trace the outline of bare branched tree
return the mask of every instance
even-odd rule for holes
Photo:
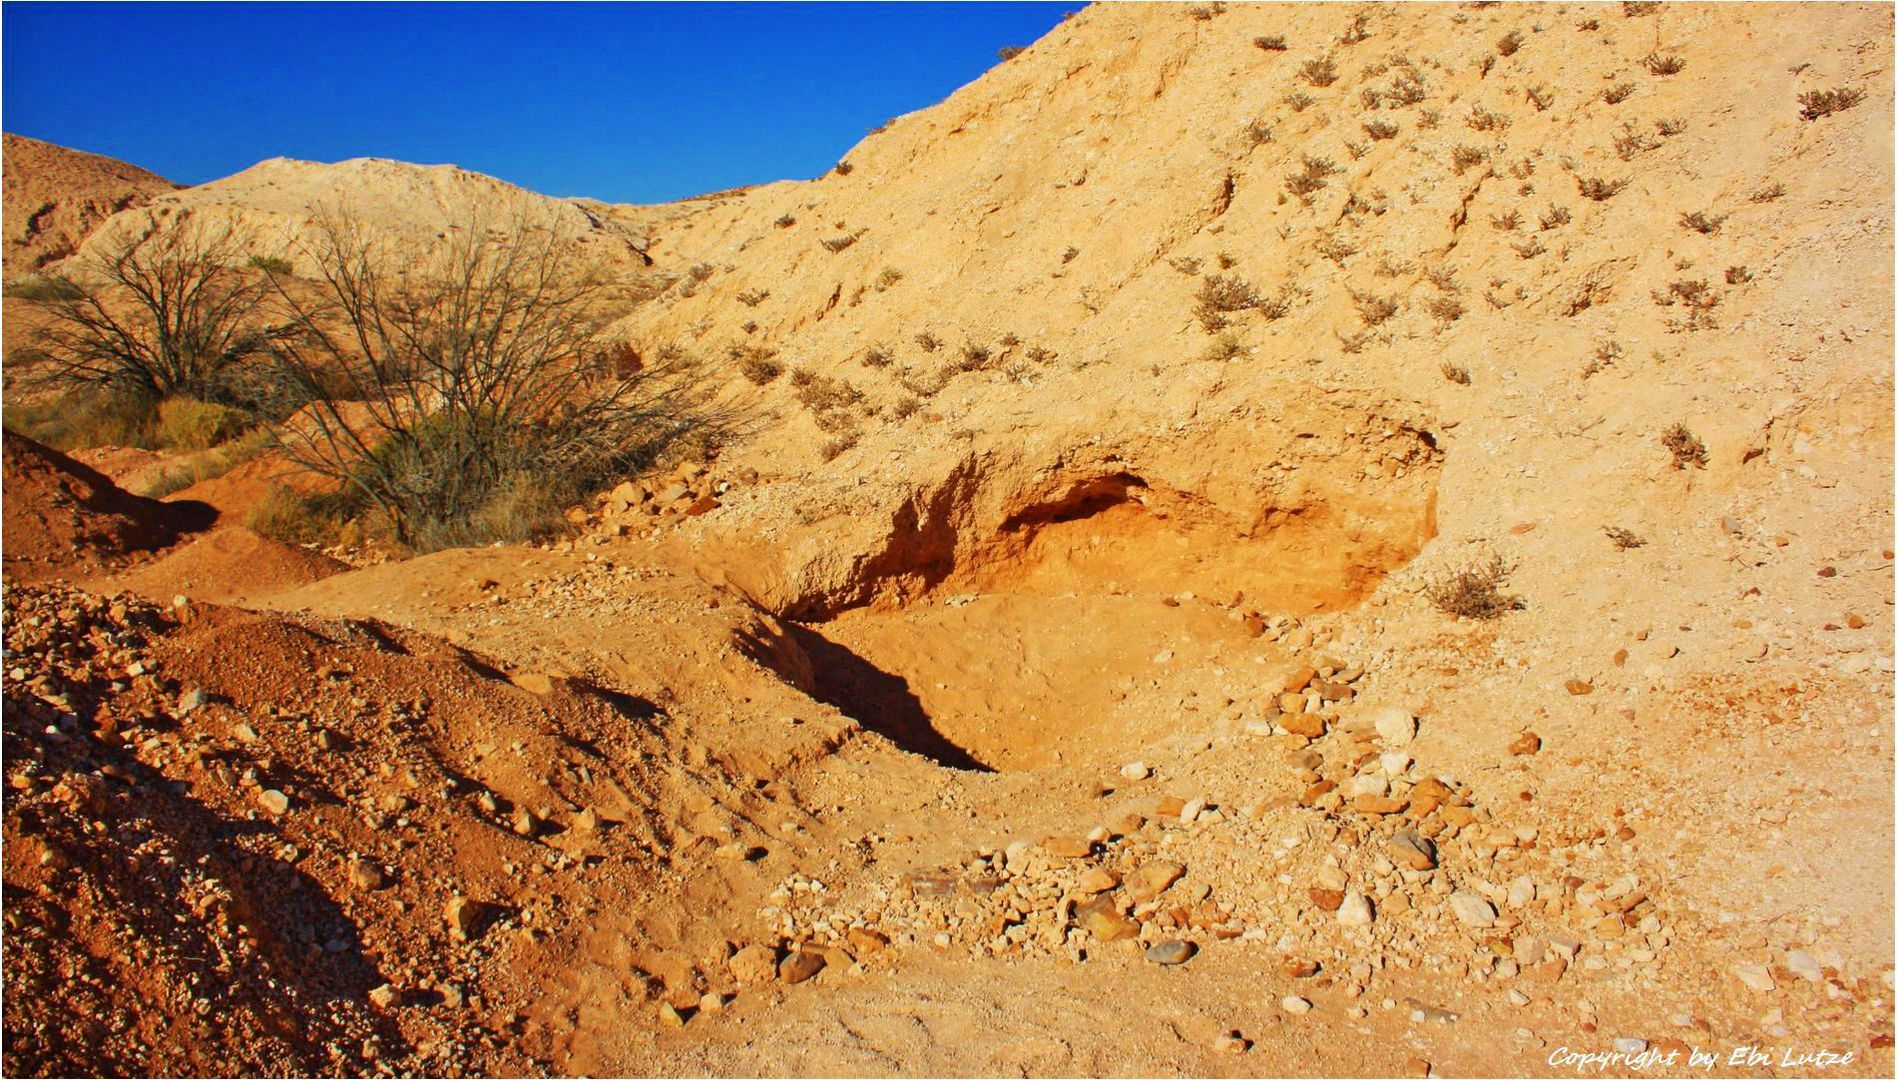
[[[277,294],[290,331],[272,344],[272,380],[278,394],[300,408],[280,426],[279,441],[292,461],[343,486],[385,516],[400,543],[419,549],[521,533],[522,518],[545,516],[608,477],[646,464],[665,444],[708,420],[691,366],[674,355],[648,363],[627,348],[607,349],[598,338],[611,313],[601,304],[601,281],[583,267],[574,239],[549,222],[526,212],[495,231],[468,220],[424,264],[397,269],[375,250],[353,219],[337,211],[318,221],[310,255],[318,270],[315,299],[279,281]]]
[[[260,352],[269,336],[258,320],[258,308],[270,289],[260,275],[245,272],[242,248],[232,232],[181,219],[141,235],[128,230],[100,243],[36,303],[47,318],[31,338],[33,374],[50,382],[92,386],[154,402],[177,394],[214,402],[229,397],[228,377],[243,360]]]

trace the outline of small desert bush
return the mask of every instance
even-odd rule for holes
[[[1653,150],[1659,146],[1659,142],[1653,137],[1635,128],[1632,123],[1627,123],[1613,140],[1617,155],[1624,161],[1631,160],[1640,154]]]
[[[165,399],[158,406],[154,437],[161,447],[190,450],[204,450],[238,436],[249,427],[248,418],[237,410],[222,405],[181,396]]]
[[[1646,16],[1655,14],[1661,6],[1660,0],[1623,0],[1622,8],[1624,17],[1631,18]]]
[[[1212,274],[1204,279],[1197,294],[1194,314],[1207,332],[1216,332],[1229,324],[1226,315],[1258,306],[1260,298],[1249,283],[1234,275]]]
[[[856,242],[857,238],[854,234],[846,234],[837,237],[820,240],[823,247],[831,253],[838,253],[850,247]]]
[[[1685,319],[1670,322],[1670,329],[1691,331],[1714,328],[1716,324],[1713,312],[1722,298],[1703,280],[1681,279],[1673,282],[1664,290],[1655,290],[1651,295],[1656,305],[1664,307],[1683,306],[1687,313]]]
[[[1286,51],[1287,47],[1286,41],[1283,35],[1261,35],[1253,39],[1253,45],[1263,51],[1274,52]]]
[[[882,269],[877,276],[876,285],[879,291],[886,290],[902,281],[905,273],[897,267],[890,266]]]
[[[331,547],[339,542],[347,521],[354,516],[357,509],[350,498],[339,494],[305,494],[283,486],[273,486],[265,496],[250,508],[245,517],[245,525],[259,534],[288,543]]]
[[[1245,349],[1236,335],[1228,331],[1219,334],[1201,355],[1201,360],[1212,362],[1227,362],[1244,354]]]
[[[1583,379],[1589,377],[1611,366],[1625,354],[1623,348],[1618,342],[1611,340],[1604,340],[1598,343],[1594,352],[1582,370]]]
[[[1286,96],[1283,100],[1296,112],[1301,112],[1316,102],[1314,97],[1302,92],[1296,92]]]
[[[1334,262],[1341,267],[1345,259],[1357,253],[1359,249],[1344,239],[1333,235],[1325,235],[1313,245],[1315,251],[1320,255]]]
[[[839,431],[848,425],[848,416],[863,399],[863,394],[848,382],[800,369],[792,374],[792,382],[797,400],[814,414],[819,426],[827,431]]]
[[[150,400],[134,394],[81,386],[58,395],[27,401],[18,400],[18,395],[10,394],[4,409],[4,426],[62,452],[108,446],[152,448],[156,445],[157,412]]]
[[[1504,589],[1515,568],[1496,554],[1454,571],[1429,583],[1424,590],[1425,597],[1440,611],[1448,615],[1477,620],[1492,620],[1510,611],[1522,609],[1525,605],[1520,597],[1506,593]]]
[[[1471,385],[1472,379],[1468,370],[1464,367],[1446,362],[1441,365],[1442,374],[1448,381],[1465,387]]]
[[[1305,62],[1299,69],[1299,75],[1311,86],[1321,88],[1330,86],[1337,80],[1338,74],[1335,63],[1330,58],[1316,58]]]
[[[1478,105],[1471,110],[1466,120],[1470,129],[1482,132],[1506,130],[1511,121],[1506,115],[1500,114]]]
[[[1462,301],[1453,295],[1443,294],[1431,299],[1425,306],[1428,313],[1434,318],[1446,326],[1461,318],[1467,312]]]
[[[943,344],[942,340],[931,332],[926,331],[916,334],[914,339],[917,345],[926,353],[933,353]]]
[[[1724,272],[1724,276],[1726,283],[1734,285],[1748,283],[1753,279],[1753,275],[1749,268],[1743,265],[1728,266]]]
[[[1545,111],[1551,107],[1554,100],[1554,93],[1541,86],[1527,87],[1524,91],[1525,98],[1532,103],[1538,112]]]
[[[1399,125],[1379,118],[1362,123],[1363,130],[1374,140],[1381,141],[1390,139],[1396,136],[1400,130]]]
[[[1227,9],[1224,2],[1213,2],[1215,3],[1196,5],[1189,8],[1187,14],[1193,21],[1209,21],[1224,13]]]
[[[1524,41],[1524,36],[1517,28],[1505,34],[1496,44],[1496,51],[1505,58],[1514,55],[1520,48]]]
[[[1695,211],[1688,213],[1682,213],[1680,221],[1682,227],[1704,235],[1717,234],[1727,215],[1714,215],[1704,211]]]
[[[1602,177],[1586,177],[1576,176],[1577,186],[1580,195],[1594,201],[1604,201],[1612,197],[1628,186],[1631,180],[1625,179],[1609,180]]]
[[[251,267],[272,275],[289,275],[293,273],[293,264],[286,258],[277,256],[259,255],[252,255],[248,261]]]
[[[1378,326],[1395,316],[1399,309],[1398,301],[1391,297],[1383,297],[1367,292],[1362,292],[1352,289],[1350,294],[1362,320],[1367,326]]]
[[[786,229],[792,227],[797,223],[797,219],[792,215],[787,213],[776,218],[773,223],[775,227]]]
[[[997,57],[999,61],[1004,62],[1010,61],[1025,52],[1026,48],[1022,46],[1006,46],[1001,48],[997,52]]]
[[[1684,424],[1676,423],[1662,433],[1660,441],[1671,457],[1671,467],[1676,470],[1684,470],[1690,466],[1703,469],[1708,459],[1706,447]]]
[[[1512,209],[1505,214],[1491,216],[1491,224],[1493,228],[1502,231],[1513,231],[1519,228],[1523,220],[1520,211],[1516,209]]]
[[[840,176],[847,176],[854,170],[854,166],[851,162],[844,160],[837,163],[834,167],[835,173]]]
[[[1855,106],[1865,98],[1865,91],[1854,88],[1802,92],[1798,98],[1801,119],[1813,121]]]
[[[1662,137],[1673,137],[1685,131],[1688,125],[1686,119],[1682,117],[1662,118],[1655,121],[1655,128]]]
[[[1647,540],[1624,528],[1616,526],[1604,526],[1603,531],[1618,550],[1631,550],[1644,546]]]
[[[1339,43],[1345,45],[1353,45],[1366,40],[1372,36],[1368,29],[1369,15],[1359,14],[1354,17],[1350,27],[1339,37]]]
[[[1463,144],[1454,147],[1451,153],[1451,162],[1455,172],[1460,175],[1468,169],[1487,160],[1489,154],[1485,149]]]
[[[1551,205],[1548,211],[1539,218],[1539,226],[1542,231],[1547,231],[1568,223],[1571,219],[1571,213],[1566,208],[1555,205]]]
[[[1327,186],[1328,177],[1341,173],[1342,169],[1329,159],[1304,155],[1302,171],[1287,177],[1285,184],[1287,190],[1302,199]]]
[[[1602,98],[1607,104],[1617,105],[1631,96],[1635,88],[1631,82],[1620,82],[1603,91]]]
[[[743,376],[754,384],[761,386],[771,383],[783,374],[784,365],[775,359],[775,351],[768,348],[738,344],[730,347],[727,355],[736,365]]]
[[[1391,83],[1385,92],[1385,96],[1392,108],[1408,107],[1419,103],[1427,98],[1427,90],[1426,85],[1419,74],[1412,72],[1400,76]]]
[[[1242,132],[1242,137],[1248,145],[1257,146],[1271,143],[1274,139],[1275,135],[1273,127],[1261,119],[1254,119],[1247,124]]]
[[[875,344],[865,349],[861,359],[864,366],[875,368],[887,367],[894,360],[890,350],[879,344]]]
[[[1771,202],[1783,197],[1787,191],[1786,185],[1781,182],[1775,182],[1753,192],[1749,197],[1749,201],[1756,203],[1764,203]]]
[[[736,294],[735,299],[749,307],[755,307],[771,296],[769,290],[757,289],[759,290],[749,290]]]
[[[960,368],[964,371],[975,371],[986,367],[994,355],[989,347],[970,340],[965,342],[961,350]]]
[[[1643,58],[1642,62],[1649,72],[1656,76],[1670,76],[1683,70],[1686,65],[1685,59],[1677,55],[1663,55],[1655,51]]]

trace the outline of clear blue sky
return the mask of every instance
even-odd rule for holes
[[[1082,3],[910,4],[74,4],[8,2],[1,11],[0,124],[4,130],[126,160],[182,183],[204,183],[273,156],[329,161],[366,156],[460,165],[548,194],[651,203],[760,181],[817,176],[883,120],[939,101],[995,64],[999,47],[1031,43]]]

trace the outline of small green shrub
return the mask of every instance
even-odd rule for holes
[[[167,399],[158,405],[155,437],[160,446],[179,449],[203,450],[224,442],[243,432],[248,426],[246,417],[236,410],[217,404],[180,396]]]

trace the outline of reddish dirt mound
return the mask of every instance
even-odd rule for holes
[[[156,549],[174,541],[178,532],[196,524],[187,506],[163,504],[127,493],[98,472],[28,438],[8,431],[4,437],[4,564],[6,576],[20,582],[115,568],[127,554]]]
[[[176,185],[155,174],[114,159],[8,133],[4,135],[5,271],[9,278],[32,271],[72,254],[95,229],[114,213],[147,203],[153,196],[173,190]]]
[[[204,534],[131,573],[114,579],[113,585],[164,603],[179,594],[216,603],[246,604],[268,594],[309,584],[348,569],[348,565],[326,556],[262,536],[243,526],[230,526]]]
[[[29,584],[9,589],[5,688],[5,860],[8,1071],[26,1074],[370,1074],[391,1061],[432,1075],[515,1074],[544,1068],[550,1048],[542,1022],[521,1015],[570,964],[575,941],[592,923],[574,910],[579,880],[631,897],[652,892],[653,796],[663,789],[650,705],[562,683],[523,691],[475,657],[426,636],[365,622],[264,616],[195,604],[177,609]]]

